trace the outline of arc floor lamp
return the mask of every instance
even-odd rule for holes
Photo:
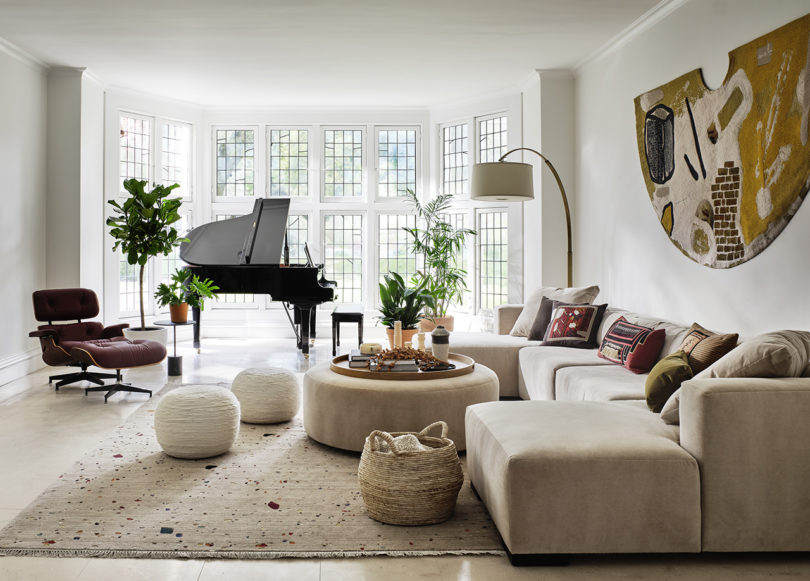
[[[573,286],[572,279],[573,256],[570,212],[567,197],[559,175],[552,163],[541,153],[533,149],[525,147],[521,147],[510,150],[503,154],[497,162],[478,163],[473,166],[472,174],[471,195],[472,200],[495,202],[500,201],[519,202],[532,200],[534,195],[532,165],[525,163],[503,161],[507,156],[517,151],[529,151],[539,156],[549,168],[555,179],[562,197],[565,213],[567,232],[567,253],[568,287]]]

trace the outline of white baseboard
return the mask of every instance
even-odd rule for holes
[[[33,349],[28,351],[19,353],[0,359],[0,386],[21,378],[46,366],[42,360],[40,349]]]

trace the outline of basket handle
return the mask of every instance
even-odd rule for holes
[[[447,438],[448,426],[446,422],[440,420],[433,423],[429,425],[423,429],[417,434],[420,436],[426,436],[429,431],[435,427],[441,426],[441,438]]]
[[[378,438],[384,440],[389,446],[389,450],[396,455],[400,455],[400,451],[396,450],[393,442],[393,438],[390,433],[378,430],[374,430],[369,435],[370,446],[372,451],[379,451],[378,442]]]

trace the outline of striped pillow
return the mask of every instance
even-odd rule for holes
[[[697,323],[693,323],[679,349],[687,354],[690,367],[695,375],[722,357],[736,346],[738,341],[738,334],[717,334],[707,330]]]

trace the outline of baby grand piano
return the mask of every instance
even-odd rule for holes
[[[279,263],[285,234],[290,200],[286,198],[256,199],[252,214],[202,225],[189,232],[180,247],[180,258],[188,264],[188,269],[202,279],[209,278],[218,286],[220,293],[242,293],[269,294],[274,301],[281,301],[293,305],[295,317],[294,324],[298,345],[305,357],[309,358],[310,334],[314,338],[315,306],[334,299],[336,283],[318,276],[324,265],[285,265]],[[194,346],[199,348],[200,309],[193,309],[194,327]]]

